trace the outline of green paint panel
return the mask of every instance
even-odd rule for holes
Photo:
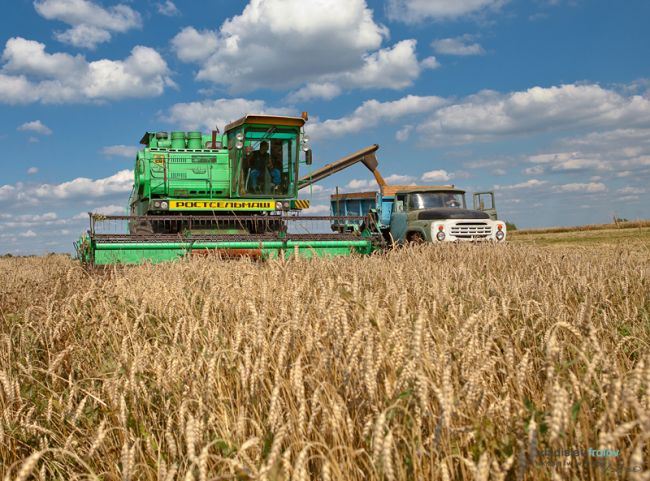
[[[348,256],[354,253],[363,254],[370,254],[375,248],[370,240],[357,240],[347,241],[340,241],[306,241],[238,242],[152,243],[96,243],[93,247],[95,265],[125,264],[140,264],[145,262],[158,263],[175,260],[185,257],[193,251],[228,249],[242,249],[261,250],[262,258],[269,259],[282,257],[289,258],[294,255],[306,258],[338,256]]]

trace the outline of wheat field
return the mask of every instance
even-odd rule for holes
[[[0,259],[0,479],[9,480],[363,480],[650,480],[650,252],[634,246],[553,249],[511,244],[500,246],[420,246],[369,257],[259,262],[203,259],[93,273],[64,256]]]

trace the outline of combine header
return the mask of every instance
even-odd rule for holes
[[[146,261],[157,263],[189,256],[217,252],[224,256],[247,256],[259,258],[287,257],[296,254],[304,257],[371,253],[381,242],[381,237],[370,223],[370,216],[301,216],[301,211],[309,207],[309,201],[298,199],[298,190],[319,179],[325,170],[316,171],[317,176],[299,176],[299,164],[312,165],[312,155],[308,138],[303,132],[306,114],[301,117],[248,115],[226,126],[223,135],[214,130],[211,135],[193,132],[146,132],[140,142],[145,146],[137,155],[134,170],[134,186],[129,200],[130,214],[122,216],[90,214],[90,229],[75,245],[79,259],[91,265],[134,264]],[[379,146],[373,145],[324,168],[330,174],[346,165],[361,161],[376,167],[374,152]],[[360,226],[349,232],[333,232],[331,226],[343,223]]]

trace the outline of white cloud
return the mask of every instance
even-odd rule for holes
[[[82,177],[58,184],[30,184],[18,183],[14,185],[8,185],[0,186],[0,201],[5,201],[36,204],[43,202],[51,202],[55,200],[100,198],[116,194],[124,194],[130,192],[133,182],[133,170],[122,170],[111,176],[94,180]]]
[[[418,114],[429,112],[445,104],[445,100],[439,97],[431,96],[426,97],[409,95],[395,101],[381,102],[374,100],[367,100],[349,116],[337,119],[330,119],[311,126],[310,130],[315,137],[334,137],[356,132],[379,125],[382,121],[395,121],[403,117]]]
[[[134,97],[150,97],[162,94],[165,88],[174,85],[169,76],[169,71],[166,63],[158,52],[148,47],[137,46],[132,49],[130,55],[125,60],[112,60],[104,59],[88,62],[80,55],[74,56],[64,53],[46,54],[44,44],[15,36],[7,41],[2,57],[5,63],[0,74],[0,102],[12,104],[23,104],[36,102],[55,103],[98,101]]]
[[[420,22],[426,19],[443,20],[448,20],[488,10],[497,10],[508,1],[506,0],[394,0],[388,0],[388,15],[392,19],[409,23],[415,23]]]
[[[637,187],[627,186],[617,190],[617,193],[624,194],[642,194],[646,193],[646,189]]]
[[[597,170],[611,170],[612,168],[608,163],[602,160],[593,158],[586,158],[579,152],[559,152],[561,153],[542,154],[531,156],[528,160],[533,163],[540,164],[546,164],[551,166],[551,171],[578,171],[594,169]]]
[[[526,175],[540,175],[544,173],[544,169],[541,165],[538,165],[524,169],[523,173]]]
[[[131,158],[135,157],[139,149],[139,146],[121,145],[103,146],[102,152],[105,156],[110,157],[124,157]]]
[[[32,136],[28,138],[28,142],[31,143],[39,143],[40,141],[40,139],[36,137]]]
[[[170,108],[164,119],[183,128],[192,129],[204,128],[209,130],[217,126],[222,130],[227,123],[238,119],[247,113],[287,115],[294,112],[284,108],[269,108],[263,100],[250,100],[242,98],[234,99],[222,99],[201,101],[186,103],[177,103]]]
[[[298,90],[288,95],[287,100],[290,102],[296,103],[316,99],[330,100],[341,94],[342,90],[340,86],[330,82],[326,82],[324,83],[310,83]]]
[[[408,140],[413,129],[413,125],[407,125],[402,128],[396,132],[395,137],[398,142],[404,142]]]
[[[435,67],[435,59],[427,59],[422,65],[417,59],[415,39],[405,39],[385,48],[381,46],[390,33],[386,27],[375,22],[365,0],[323,0],[306,2],[302,0],[251,0],[241,14],[225,20],[218,30],[199,30],[187,26],[172,39],[172,47],[181,61],[198,63],[200,67],[195,78],[227,87],[233,93],[256,90],[261,88],[282,89],[298,89],[288,97],[296,101],[318,98],[332,98],[344,88],[379,88],[400,89],[412,84],[423,68]]]
[[[347,183],[345,187],[348,189],[356,190],[361,189],[366,189],[377,188],[376,182],[372,180],[362,179],[353,179]]]
[[[39,133],[45,135],[51,135],[53,131],[39,120],[34,121],[26,122],[17,128],[17,130],[22,131],[29,131]]]
[[[27,238],[36,237],[37,235],[34,231],[30,230],[28,230],[28,231],[17,234],[21,237]]]
[[[158,13],[167,16],[175,16],[181,14],[177,7],[172,0],[166,0],[162,3],[158,3],[157,6]]]
[[[547,184],[547,182],[536,179],[530,179],[530,180],[520,183],[508,185],[495,185],[494,188],[496,190],[514,190],[529,189],[543,186]]]
[[[422,68],[427,69],[435,69],[441,66],[440,65],[440,64],[435,56],[429,56],[422,60],[420,64]]]
[[[503,176],[507,175],[507,171],[504,169],[498,168],[493,170],[493,174],[497,176]]]
[[[218,35],[214,31],[208,30],[199,31],[192,27],[186,27],[171,40],[172,47],[178,58],[185,62],[195,62],[204,61],[217,50],[219,43]]]
[[[560,185],[554,186],[553,189],[554,192],[563,193],[596,193],[605,192],[608,190],[605,184],[598,182],[592,182],[588,183],[571,183]]]
[[[534,87],[524,91],[502,94],[492,91],[484,91],[435,111],[431,118],[418,127],[418,131],[424,140],[433,143],[458,143],[493,140],[509,136],[534,134],[543,132],[582,128],[606,128],[614,126],[637,126],[650,125],[650,98],[635,95],[625,96],[597,85],[583,85],[571,84],[546,88]]]
[[[35,174],[39,172],[39,169],[36,167],[31,167],[27,170],[27,174],[31,175]]]
[[[468,168],[474,169],[494,167],[501,167],[507,164],[504,160],[492,159],[480,159],[473,161],[465,162],[463,165]]]
[[[421,179],[425,181],[449,181],[454,177],[454,173],[450,173],[443,169],[438,170],[434,170],[426,172],[422,175]]]
[[[122,33],[142,26],[140,14],[127,5],[119,4],[109,8],[105,8],[100,5],[88,0],[35,0],[34,6],[38,14],[49,20],[59,20],[71,26],[70,30],[54,33],[57,40],[78,47],[94,49],[98,44],[110,41],[112,33]]]
[[[474,37],[467,34],[459,37],[439,39],[433,41],[431,45],[437,53],[445,55],[467,56],[480,55],[486,53],[479,43],[473,42]]]
[[[393,174],[385,178],[385,179],[388,184],[405,185],[410,184],[415,185],[414,182],[417,178],[415,177],[407,175]]]

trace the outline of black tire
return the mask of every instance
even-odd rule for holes
[[[413,244],[418,245],[424,244],[425,242],[424,236],[419,232],[413,232],[408,235],[408,241]]]

